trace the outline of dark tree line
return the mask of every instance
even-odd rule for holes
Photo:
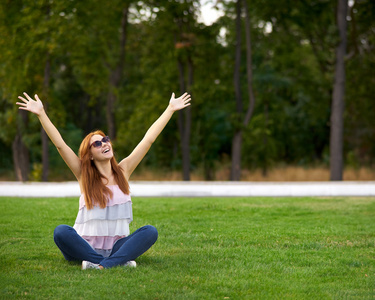
[[[119,156],[127,155],[142,137],[146,129],[164,108],[172,92],[188,91],[193,97],[193,107],[178,114],[155,144],[144,162],[145,167],[161,170],[181,170],[184,180],[190,180],[190,171],[202,167],[206,180],[213,180],[216,168],[222,164],[231,163],[230,180],[241,180],[241,169],[262,168],[265,175],[270,167],[278,163],[305,165],[330,164],[331,180],[342,180],[344,166],[370,166],[374,163],[375,146],[374,142],[375,120],[372,116],[374,110],[375,24],[375,3],[370,0],[321,0],[317,1],[261,0],[211,1],[225,14],[210,26],[198,22],[200,1],[193,0],[177,1],[87,1],[5,0],[0,5],[0,116],[2,148],[0,173],[14,168],[16,179],[24,181],[33,178],[48,180],[50,174],[66,170],[35,118],[17,110],[14,104],[18,95],[25,91],[41,95],[51,118],[76,152],[83,135],[96,128],[104,129],[113,139]]]

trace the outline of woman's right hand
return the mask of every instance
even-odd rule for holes
[[[20,96],[18,98],[24,102],[18,102],[15,104],[19,105],[19,109],[30,111],[38,116],[44,111],[43,105],[37,94],[35,94],[35,100],[31,98],[28,94],[24,92],[23,95],[24,93],[25,98]]]

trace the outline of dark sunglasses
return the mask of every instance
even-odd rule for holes
[[[110,138],[108,136],[104,136],[106,137],[103,137],[101,141],[97,140],[99,141],[94,141],[90,146],[90,147],[93,146],[96,148],[101,147],[102,145],[102,143],[106,143],[110,142]]]

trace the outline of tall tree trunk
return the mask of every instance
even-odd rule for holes
[[[247,80],[247,86],[249,101],[248,108],[245,117],[244,124],[246,127],[249,123],[253,114],[254,109],[255,105],[255,98],[253,88],[253,78],[252,63],[251,30],[251,26],[248,5],[247,0],[243,0],[245,13],[245,27],[246,49],[246,58]]]
[[[253,114],[255,103],[255,98],[253,90],[252,54],[251,48],[250,19],[248,8],[246,0],[238,0],[236,4],[236,49],[235,62],[234,81],[236,101],[236,107],[238,118],[238,124],[232,140],[232,156],[231,181],[239,181],[241,177],[241,154],[243,130],[249,123]],[[240,76],[241,54],[241,14],[242,10],[241,6],[241,2],[243,2],[245,11],[245,27],[246,49],[246,59],[247,81],[247,86],[249,101],[247,110],[243,121],[239,121],[243,113],[243,105],[241,91]]]
[[[41,127],[41,131],[42,151],[42,178],[40,179],[44,182],[46,182],[48,181],[49,171],[49,139],[43,127]]]
[[[347,39],[346,34],[347,23],[346,19],[348,6],[348,0],[338,0],[337,15],[337,24],[340,38],[340,42],[336,49],[335,79],[332,98],[331,117],[330,140],[330,178],[332,181],[342,180],[343,176],[343,132],[344,124],[343,120],[345,88],[345,59]]]
[[[112,139],[116,138],[115,113],[115,103],[117,99],[116,92],[120,86],[120,85],[124,70],[125,53],[125,49],[127,41],[128,15],[129,8],[129,4],[127,2],[124,7],[122,12],[121,25],[120,48],[119,59],[114,69],[110,70],[109,85],[109,89],[107,97],[106,117],[107,119],[108,134]]]
[[[21,136],[18,132],[13,141],[12,146],[13,158],[14,168],[17,180],[19,181],[23,181],[24,182],[28,180],[29,170],[29,155],[28,150],[24,143],[23,144]]]
[[[44,182],[48,181],[49,169],[49,139],[43,127],[41,127],[41,131],[42,151],[42,178],[41,178]],[[44,74],[43,89],[43,93],[44,99],[47,99],[50,79],[50,72],[51,70],[49,53],[47,53],[47,59],[45,65]],[[47,101],[44,102],[45,109],[47,109]]]
[[[30,169],[29,167],[30,163],[29,158],[29,152],[26,146],[22,141],[21,126],[17,122],[17,133],[13,141],[12,146],[13,160],[14,168],[17,180],[24,182],[28,180],[29,173]],[[23,111],[19,111],[21,118],[22,122],[26,125],[28,120],[28,116],[27,112]]]
[[[230,181],[236,181],[240,180],[241,172],[241,158],[242,136],[242,129],[240,125],[241,121],[240,120],[243,107],[241,90],[240,77],[241,53],[241,0],[238,0],[236,4],[236,39],[235,58],[234,81],[235,94],[236,106],[236,110],[237,118],[235,126],[236,127],[232,141],[231,168]]]
[[[189,107],[182,110],[180,110],[178,114],[178,126],[181,139],[182,162],[183,172],[183,181],[190,181],[190,144],[191,122],[191,111]],[[180,59],[178,59],[179,80],[180,84],[180,92],[183,93],[187,90],[187,85],[189,88],[192,83],[193,75],[193,70],[192,61],[188,62],[188,84],[185,83],[185,73],[184,62]]]
[[[109,88],[109,92],[107,96],[106,114],[107,124],[107,134],[112,138],[110,139],[115,139],[116,135],[115,119],[114,110],[114,106],[116,99],[114,88],[111,85]]]
[[[182,150],[182,158],[183,176],[183,180],[186,181],[190,181],[190,143],[191,121],[191,112],[190,108],[185,108],[185,111],[183,112],[184,116],[184,129],[182,138],[181,142]]]
[[[190,180],[190,148],[191,126],[192,120],[191,113],[191,109],[192,108],[188,107],[183,110],[185,115],[185,128],[183,140],[184,142],[183,165],[183,178],[186,182]],[[193,78],[194,68],[190,53],[189,52],[187,61],[188,71],[188,89],[189,91],[193,84]]]
[[[242,138],[242,130],[237,130],[234,135],[233,139],[232,140],[232,150],[231,171],[231,176],[230,180],[233,181],[239,181],[241,176],[241,158]]]
[[[268,169],[267,152],[266,152],[268,141],[267,131],[268,127],[269,109],[269,105],[268,100],[265,100],[264,109],[264,124],[263,143],[263,150],[264,148],[263,155],[262,171],[262,175],[263,177],[267,177],[268,173]]]
[[[41,129],[40,133],[41,135],[42,149],[42,176],[41,180],[45,182],[48,181],[49,169],[49,139],[43,127],[41,125]],[[43,86],[43,97],[45,100],[44,107],[47,111],[48,104],[47,100],[48,98],[48,94],[50,79],[51,68],[50,59],[50,53],[47,49],[44,71]],[[46,8],[46,16],[48,20],[50,17],[50,12],[51,8],[49,3]],[[46,39],[49,40],[49,35]]]

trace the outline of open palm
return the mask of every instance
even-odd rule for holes
[[[186,107],[191,105],[190,100],[191,100],[191,96],[187,93],[185,93],[181,96],[177,98],[175,98],[175,94],[173,93],[170,100],[170,106],[174,112],[182,109]]]
[[[39,115],[43,110],[43,105],[41,101],[38,96],[39,95],[35,95],[35,100],[30,97],[27,93],[23,93],[25,97],[26,98],[19,96],[18,98],[24,102],[18,102],[15,104],[19,105],[19,109],[29,111],[37,115]]]

